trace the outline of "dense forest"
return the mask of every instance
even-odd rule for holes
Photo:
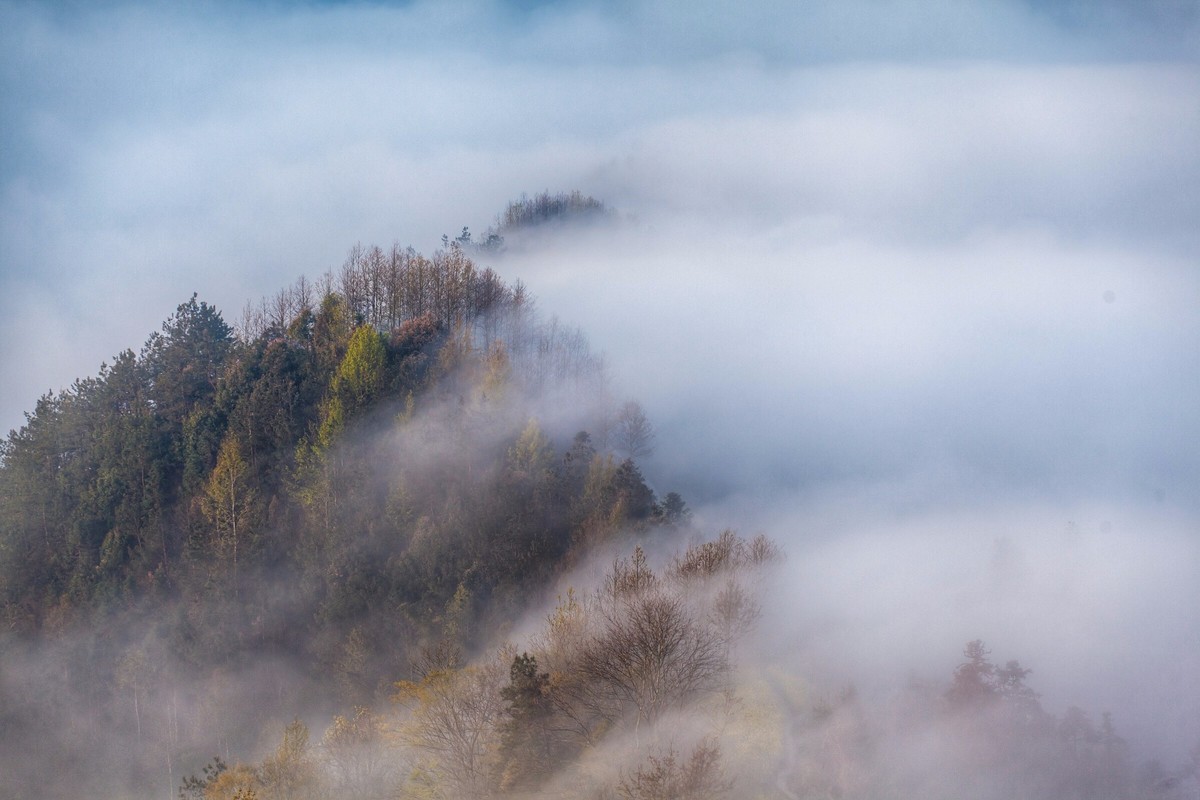
[[[474,262],[523,227],[553,219],[607,215],[604,205],[576,193],[514,202],[479,244],[466,231],[429,257],[403,247],[354,246],[341,268],[245,306],[235,327],[195,295],[181,304],[137,352],[126,350],[65,391],[45,395],[0,451],[0,797],[357,798],[589,797],[602,798],[1169,798],[1195,796],[1198,765],[1136,764],[1112,717],[1073,708],[1059,717],[1045,712],[1020,662],[993,663],[983,642],[970,642],[941,684],[912,683],[894,696],[863,698],[851,687],[814,687],[788,665],[758,657],[754,631],[785,553],[770,537],[700,529],[680,495],[656,490],[639,465],[658,443],[639,403],[619,397],[582,333],[540,313],[528,289]]]

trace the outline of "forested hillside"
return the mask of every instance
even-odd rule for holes
[[[1183,797],[1196,773],[1149,763],[1136,770],[1111,718],[1073,709],[1060,719],[1044,711],[1019,661],[993,665],[983,642],[972,642],[941,685],[912,684],[898,696],[861,698],[852,687],[810,687],[794,664],[761,655],[753,635],[784,553],[769,537],[695,529],[683,497],[651,486],[637,463],[652,451],[654,431],[638,403],[618,396],[581,332],[540,315],[528,290],[474,263],[467,232],[429,257],[404,248],[354,247],[340,269],[246,306],[235,328],[195,295],[180,306],[138,352],[127,350],[66,391],[45,396],[0,450],[0,797],[369,798],[594,797],[598,798]],[[603,205],[573,195],[516,203],[488,238],[560,213],[602,213]]]
[[[255,741],[261,720],[316,704],[338,709],[382,697],[423,653],[443,646],[469,653],[540,594],[570,560],[614,535],[676,525],[686,512],[678,496],[657,498],[628,454],[642,452],[650,430],[637,404],[610,401],[603,365],[579,332],[540,318],[527,291],[478,266],[455,244],[429,258],[404,249],[354,248],[341,270],[312,285],[306,279],[245,311],[237,334],[217,310],[193,296],[137,352],[121,352],[96,376],[43,399],[4,444],[0,517],[0,587],[7,659],[3,726],[7,782],[22,774],[21,743],[58,742],[65,754],[135,737],[143,747],[109,753],[105,768],[148,788],[169,759]],[[69,786],[106,785],[93,763],[70,758],[52,778]],[[23,653],[36,660],[51,654],[62,682],[12,668]],[[15,784],[37,787],[44,764]],[[229,720],[215,730],[205,713]],[[74,729],[84,717],[96,728]],[[294,692],[312,693],[297,705]]]

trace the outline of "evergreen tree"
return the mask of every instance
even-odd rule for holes
[[[217,381],[235,344],[232,329],[226,324],[217,310],[193,296],[189,301],[180,305],[163,326],[162,331],[151,336],[143,349],[142,358],[150,384],[149,393],[157,415],[174,431],[180,428],[185,418],[197,408],[210,401],[215,393]]]
[[[506,705],[507,718],[501,726],[500,762],[501,774],[499,780],[500,787],[506,790],[535,788],[551,774],[560,763],[563,752],[562,744],[555,739],[554,722],[554,707],[551,699],[548,673],[539,672],[536,658],[525,653],[514,657],[510,669],[509,684],[499,692]]]
[[[954,674],[954,681],[947,694],[947,698],[955,708],[973,708],[989,703],[998,695],[995,682],[996,668],[988,659],[990,652],[981,640],[973,640],[966,645],[963,654],[966,660],[957,667]]]

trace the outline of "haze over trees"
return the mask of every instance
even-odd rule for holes
[[[520,199],[511,202],[479,239],[474,238],[466,226],[453,241],[465,248],[474,248],[483,253],[496,253],[505,250],[507,240],[515,240],[527,235],[564,226],[577,226],[581,223],[615,219],[615,213],[601,201],[577,191],[552,194],[546,191],[531,197],[523,194]],[[448,236],[443,236],[443,245],[448,248],[451,242]]]
[[[467,230],[429,257],[403,247],[354,246],[340,269],[245,306],[235,328],[196,295],[184,301],[138,352],[127,350],[64,392],[45,395],[0,450],[0,795],[216,798],[618,797],[633,800],[744,797],[1183,797],[1196,786],[1197,764],[1136,766],[1113,718],[1072,707],[1059,718],[1045,711],[1020,662],[994,663],[983,641],[971,641],[943,681],[884,698],[809,686],[791,665],[762,660],[753,636],[764,607],[781,601],[771,579],[784,554],[769,537],[699,530],[679,493],[659,493],[641,469],[659,442],[641,404],[615,398],[604,364],[579,331],[542,316],[528,290],[475,263]],[[607,212],[598,201],[573,193],[511,204],[487,242],[525,226]]]

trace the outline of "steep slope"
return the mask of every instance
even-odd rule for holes
[[[457,242],[428,258],[409,250],[355,247],[337,276],[326,275],[317,288],[304,279],[246,313],[236,334],[216,309],[192,297],[135,353],[127,351],[65,392],[46,396],[4,444],[0,478],[0,614],[4,620],[5,700],[0,738],[41,749],[50,741],[64,757],[54,779],[64,787],[130,786],[148,792],[165,765],[191,752],[252,744],[265,720],[374,701],[424,653],[446,648],[469,653],[545,590],[549,580],[585,551],[617,534],[672,526],[685,512],[677,497],[661,505],[621,446],[619,409],[607,393],[605,370],[580,333],[539,317],[528,292],[475,265]],[[6,782],[28,771],[21,747],[6,748]],[[17,785],[36,786],[46,768],[39,762]]]

